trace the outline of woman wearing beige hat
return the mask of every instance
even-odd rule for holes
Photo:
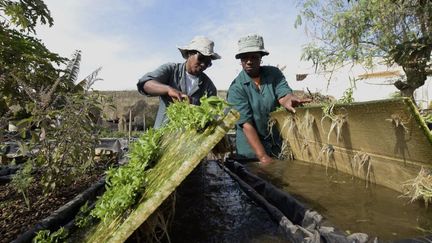
[[[212,61],[221,58],[218,54],[214,52],[214,42],[203,36],[195,36],[188,45],[178,48],[186,62],[180,63],[167,63],[162,65],[154,71],[145,74],[139,81],[137,85],[138,90],[141,94],[153,96],[160,96],[160,103],[154,127],[159,128],[162,124],[166,122],[166,109],[173,100],[181,100],[188,97],[192,104],[199,105],[200,99],[203,95],[211,96],[216,95],[217,90],[210,78],[203,72],[212,65]]]
[[[281,140],[278,131],[268,131],[269,114],[281,105],[291,112],[295,112],[294,107],[308,101],[300,99],[294,95],[285,78],[281,71],[277,67],[269,66],[261,66],[262,58],[270,53],[264,48],[263,38],[255,34],[251,34],[239,39],[238,44],[239,50],[235,57],[240,60],[243,69],[233,81],[228,91],[227,97],[228,101],[240,114],[240,118],[236,125],[236,148],[238,156],[251,159],[257,159],[263,163],[268,163],[272,161],[272,156],[277,156],[280,151]]]

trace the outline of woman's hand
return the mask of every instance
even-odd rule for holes
[[[287,94],[287,95],[283,97],[278,100],[281,106],[285,107],[287,110],[293,113],[294,113],[297,111],[293,108],[299,106],[305,103],[311,102],[311,99],[307,98],[305,99],[301,99],[291,93],[292,94]]]

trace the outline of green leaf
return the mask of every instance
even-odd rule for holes
[[[302,25],[302,20],[301,15],[297,15],[294,25],[295,29],[296,28]]]

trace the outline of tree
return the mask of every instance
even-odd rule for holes
[[[413,97],[414,90],[425,84],[426,77],[432,74],[431,67],[432,35],[432,1],[428,0],[359,0],[355,1],[339,0],[303,0],[302,8],[296,22],[296,27],[305,24],[315,40],[304,47],[302,59],[312,61],[318,70],[333,71],[347,64],[360,64],[370,68],[374,66],[377,60],[387,65],[399,64],[404,71],[405,77],[396,81],[394,85],[400,90],[403,96]]]
[[[0,127],[4,127],[5,123],[7,124],[8,119],[15,119],[25,117],[28,112],[25,107],[31,101],[31,97],[25,94],[25,90],[31,90],[33,94],[38,94],[46,92],[54,83],[61,71],[55,67],[66,61],[66,58],[63,58],[56,54],[49,51],[40,40],[32,36],[35,34],[35,28],[38,23],[52,25],[53,20],[47,7],[42,0],[22,0],[18,1],[4,0],[0,0],[0,110]],[[71,82],[65,81],[58,85],[57,89],[67,89],[71,87]]]
[[[3,12],[2,17],[3,19],[2,24],[6,24],[7,26],[14,25],[18,27],[23,31],[31,32],[35,33],[35,28],[39,21],[42,24],[49,24],[49,26],[53,26],[53,20],[47,7],[43,0],[21,0],[17,1],[5,0],[0,0],[0,11]],[[3,15],[3,14],[9,17],[8,21]]]
[[[20,153],[28,157],[24,167],[13,178],[13,183],[20,192],[26,197],[28,188],[33,181],[43,188],[45,192],[51,192],[60,186],[68,185],[93,166],[94,158],[94,147],[98,141],[98,120],[104,98],[91,90],[92,83],[100,80],[97,76],[101,68],[96,70],[82,81],[76,83],[81,59],[81,51],[76,51],[70,60],[49,51],[40,40],[36,38],[35,28],[37,24],[54,24],[47,7],[42,0],[0,0],[0,143],[4,139],[2,135],[5,125],[10,119],[18,120],[20,133],[6,138],[16,141],[20,146]],[[33,175],[41,176],[36,180],[31,179]],[[60,64],[67,64],[64,69],[59,68]]]

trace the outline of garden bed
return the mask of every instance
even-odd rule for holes
[[[0,242],[10,242],[17,238],[17,237],[35,226],[36,224],[52,214],[56,210],[70,201],[79,194],[100,180],[103,176],[108,164],[99,163],[87,173],[79,178],[72,185],[57,188],[53,193],[45,196],[42,192],[42,188],[32,186],[29,191],[28,195],[30,203],[30,209],[28,209],[21,193],[18,193],[11,183],[0,185],[0,235],[2,235]],[[36,181],[40,175],[35,175]]]

